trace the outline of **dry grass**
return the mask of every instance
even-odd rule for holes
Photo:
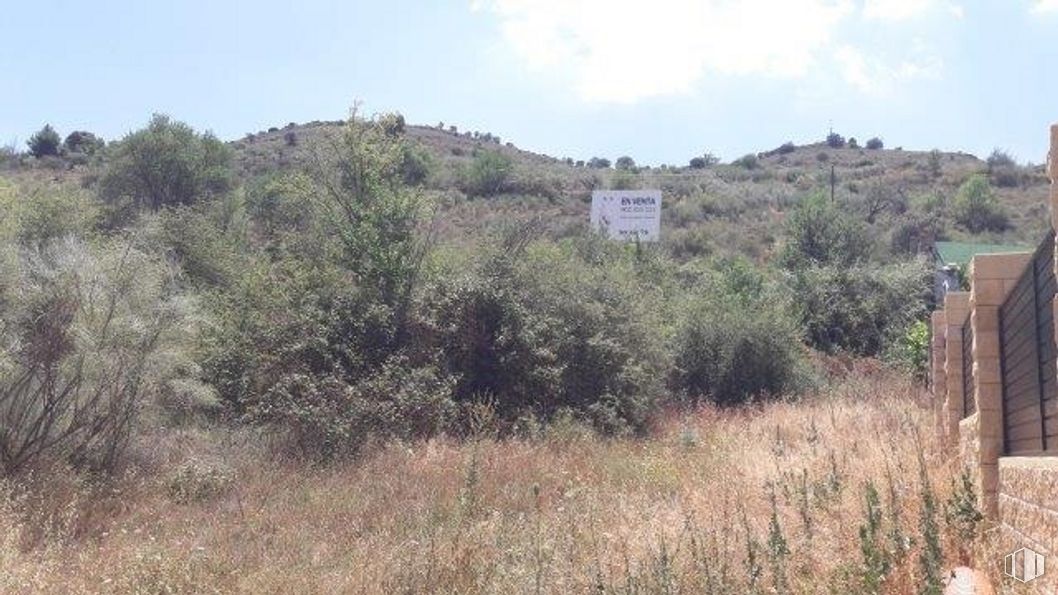
[[[169,593],[181,592],[524,593],[659,593],[860,592],[860,525],[865,522],[864,482],[876,484],[887,523],[898,510],[898,533],[919,544],[919,453],[923,452],[931,481],[942,502],[953,472],[932,441],[928,410],[918,399],[919,389],[880,374],[853,378],[822,395],[801,401],[727,411],[709,408],[665,418],[652,436],[638,440],[600,440],[572,424],[553,428],[539,441],[484,438],[464,444],[442,438],[418,444],[381,446],[358,461],[314,470],[272,460],[252,441],[223,439],[218,432],[174,431],[152,438],[140,471],[112,484],[96,487],[52,471],[47,480],[27,478],[18,489],[9,486],[0,515],[0,592],[64,592]],[[885,591],[914,592],[919,581],[918,546],[912,544],[896,561]],[[772,492],[778,513],[772,521]],[[780,532],[789,554],[777,543]]]

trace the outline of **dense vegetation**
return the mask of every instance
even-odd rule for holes
[[[1029,189],[1036,175],[997,150],[983,171],[946,179],[944,160],[931,152],[915,176],[933,186],[911,195],[908,178],[853,178],[835,192],[812,180],[802,156],[821,147],[818,162],[837,163],[865,150],[835,133],[809,150],[790,144],[724,166],[707,153],[685,169],[641,167],[629,156],[580,162],[528,158],[493,135],[408,127],[398,114],[365,119],[355,115],[346,124],[277,128],[231,145],[162,115],[109,146],[87,131],[72,132],[64,143],[49,125],[30,140],[31,156],[9,156],[0,202],[6,215],[0,229],[0,394],[6,430],[0,434],[0,463],[9,475],[47,459],[95,469],[113,468],[139,426],[210,422],[267,429],[287,452],[319,460],[356,452],[368,441],[471,434],[486,410],[499,433],[531,435],[556,419],[576,419],[606,434],[641,434],[663,409],[709,401],[727,405],[804,390],[821,381],[812,353],[881,356],[919,373],[923,365],[921,323],[929,306],[929,267],[921,255],[935,237],[1003,231],[1030,236],[997,200],[1012,176]],[[623,246],[588,232],[583,198],[593,187],[633,188],[658,183],[666,194],[664,243]],[[279,161],[263,169],[254,143],[278,150]],[[433,143],[450,138],[471,140],[471,149]],[[883,156],[881,140],[872,137],[866,151]],[[491,225],[478,224],[484,211],[502,214]]]

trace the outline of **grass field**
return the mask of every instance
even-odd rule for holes
[[[638,593],[863,592],[865,551],[873,551],[890,566],[881,592],[912,593],[923,580],[923,486],[920,481],[920,452],[937,505],[935,515],[946,564],[960,558],[941,510],[955,474],[931,436],[931,416],[918,386],[878,371],[854,374],[815,396],[734,410],[706,409],[668,416],[644,439],[601,440],[574,424],[557,424],[535,439],[495,440],[484,430],[475,440],[379,445],[359,460],[313,469],[286,463],[260,438],[191,428],[148,437],[137,448],[136,462],[116,484],[94,484],[57,472],[39,474],[6,486],[0,523],[0,592],[228,593],[317,592],[382,593]],[[859,532],[867,522],[866,482],[877,488],[876,528],[866,542]]]

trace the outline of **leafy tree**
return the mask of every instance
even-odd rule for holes
[[[750,153],[734,161],[733,164],[749,170],[756,169],[759,165],[759,160],[755,154]]]
[[[953,210],[956,221],[972,233],[977,233],[985,231],[1001,231],[1007,227],[1008,220],[992,190],[987,177],[981,174],[975,174],[966,180],[960,187],[953,201]]]
[[[620,156],[616,161],[615,165],[616,169],[627,171],[633,170],[637,166],[633,158],[629,156]]]
[[[826,143],[829,147],[834,148],[843,148],[846,142],[843,136],[835,132],[831,131],[826,138]]]
[[[49,156],[58,156],[61,143],[61,139],[58,133],[54,130],[50,124],[46,124],[42,129],[33,134],[27,143],[33,156],[39,158]]]
[[[512,159],[503,153],[496,151],[483,151],[478,153],[469,167],[464,173],[462,183],[464,192],[471,196],[493,196],[502,192],[506,189],[514,168]]]
[[[794,272],[791,286],[808,340],[813,347],[826,352],[848,351],[858,355],[878,355],[899,338],[912,323],[923,318],[930,298],[930,270],[923,259],[890,265],[814,265]]]
[[[588,167],[596,169],[606,169],[610,167],[611,163],[609,159],[597,157],[592,157],[588,163]]]
[[[189,125],[173,121],[166,115],[154,115],[146,128],[129,134],[117,144],[113,157],[100,183],[102,197],[112,206],[157,209],[167,206],[186,205],[230,191],[233,183],[230,167],[232,155],[231,150],[211,133],[198,134]]]
[[[848,140],[848,148],[853,149],[858,149],[859,147],[858,143],[855,137],[850,137]]]
[[[884,148],[883,140],[877,137],[873,137],[866,142],[866,148],[870,150],[880,150]]]
[[[105,145],[104,141],[91,132],[83,131],[74,131],[69,134],[64,141],[63,145],[65,150],[69,153],[78,153],[86,155],[92,155]]]
[[[807,265],[827,265],[832,264],[845,266],[866,260],[869,254],[870,246],[864,226],[822,193],[818,192],[804,199],[789,217],[786,223],[786,241],[779,260],[787,268],[795,269]]]

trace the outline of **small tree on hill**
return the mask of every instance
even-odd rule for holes
[[[149,208],[155,210],[166,206],[187,205],[204,198],[221,194],[231,190],[233,183],[230,168],[231,150],[211,133],[198,134],[187,124],[173,121],[166,115],[154,115],[146,128],[127,135],[117,146],[112,160],[101,182],[101,194],[110,204]]]
[[[987,178],[981,174],[975,174],[966,180],[960,187],[953,202],[954,214],[957,222],[964,226],[969,231],[975,233],[986,231],[1001,231],[1007,227],[1008,220],[993,192]]]
[[[616,161],[615,165],[616,169],[623,170],[627,171],[632,170],[637,166],[633,158],[629,156],[620,156]]]
[[[595,169],[606,169],[610,167],[611,163],[609,159],[597,157],[593,157],[588,161],[588,166]]]
[[[866,148],[870,150],[880,150],[884,148],[884,144],[882,140],[877,137],[873,137],[866,142]]]
[[[847,266],[866,260],[870,248],[863,225],[832,201],[823,192],[817,192],[803,200],[796,210],[788,217],[786,224],[786,239],[780,260],[784,268],[795,269],[809,265],[834,265]]]
[[[33,156],[39,158],[47,156],[55,156],[59,154],[59,148],[61,143],[61,139],[58,133],[54,130],[50,124],[46,124],[43,128],[30,137],[27,143]]]
[[[834,148],[843,148],[845,145],[845,141],[844,137],[839,134],[835,132],[831,131],[826,138],[826,143],[829,147]]]
[[[513,163],[510,157],[496,151],[482,151],[476,157],[464,174],[463,181],[463,189],[469,196],[492,196],[503,192],[513,171]]]
[[[91,132],[83,131],[74,131],[67,136],[63,144],[65,150],[69,153],[79,153],[85,155],[91,155],[101,148],[105,145],[104,141]]]

